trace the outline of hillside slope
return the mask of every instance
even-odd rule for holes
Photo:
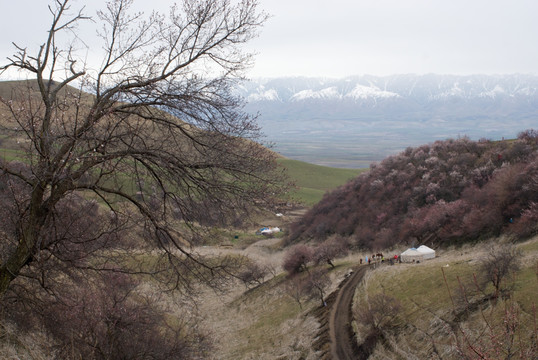
[[[366,169],[347,169],[322,166],[291,159],[284,158],[279,160],[279,163],[287,170],[287,174],[295,186],[295,190],[292,190],[290,194],[292,201],[311,206],[320,201],[327,191],[333,190],[351,180]]]
[[[327,195],[301,219],[291,226],[288,243],[311,239],[320,240],[334,234],[349,237],[357,247],[380,249],[400,243],[415,244],[426,241],[431,244],[445,244],[495,236],[507,232],[525,237],[536,233],[538,213],[538,135],[536,131],[529,130],[520,134],[518,140],[497,142],[485,141],[477,142],[464,138],[441,141],[415,148],[410,148],[396,156],[389,157],[366,173]]]
[[[511,359],[536,359],[538,355],[536,319],[536,295],[538,291],[538,236],[516,245],[518,256],[515,260],[519,266],[503,283],[504,295],[499,299],[491,299],[492,285],[485,286],[482,264],[506,238],[493,238],[479,244],[467,245],[460,248],[439,251],[437,258],[416,264],[383,265],[369,272],[361,286],[357,288],[354,307],[355,325],[358,343],[364,348],[369,346],[370,359]],[[364,343],[372,331],[365,320],[369,305],[377,310],[384,309],[384,317],[371,344]],[[384,306],[374,301],[381,298],[385,300]]]

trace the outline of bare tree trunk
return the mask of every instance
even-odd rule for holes
[[[0,269],[0,296],[6,292],[10,284],[18,275],[23,266],[27,264],[31,256],[30,250],[25,246],[19,246],[16,252],[12,254],[6,262]]]
[[[24,266],[30,263],[36,246],[41,227],[45,221],[46,216],[43,212],[41,204],[44,193],[41,187],[37,186],[34,190],[30,205],[28,219],[22,219],[22,221],[17,249],[10,255],[5,263],[0,268],[0,296],[6,292],[11,282],[17,277]]]

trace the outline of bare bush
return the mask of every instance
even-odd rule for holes
[[[72,283],[56,291],[53,297],[46,293],[41,293],[39,303],[34,293],[33,299],[18,295],[15,302],[6,303],[10,312],[9,317],[20,325],[26,323],[28,329],[34,328],[46,331],[51,337],[49,351],[53,350],[59,358],[81,358],[93,360],[116,359],[188,359],[203,356],[210,350],[210,342],[193,321],[186,317],[176,318],[161,297],[153,292],[140,292],[138,282],[131,276],[119,273],[106,273],[97,281],[89,281],[82,285]],[[33,318],[35,322],[29,322],[28,317]]]
[[[313,256],[313,249],[306,245],[302,244],[298,244],[289,249],[285,257],[283,262],[283,266],[284,270],[291,274],[295,274],[305,270],[307,270],[308,263],[312,260]]]
[[[262,265],[255,261],[251,259],[247,259],[245,264],[243,265],[243,269],[238,273],[237,277],[242,281],[246,288],[255,285],[261,285],[264,281],[266,276],[270,273],[270,269],[266,266]]]
[[[349,251],[349,244],[346,238],[339,236],[334,236],[320,244],[315,247],[313,251],[313,261],[317,264],[325,262],[334,268],[333,260],[337,258],[346,256]]]
[[[460,328],[460,331],[456,335],[459,341],[455,344],[459,355],[465,359],[511,359],[515,358],[524,359],[536,359],[538,356],[538,335],[536,327],[532,328],[525,326],[523,317],[519,307],[514,301],[509,301],[504,304],[504,311],[498,320],[492,317],[485,319],[485,324],[484,328],[481,332],[481,336],[476,337],[472,336],[464,329]]]
[[[384,293],[378,293],[369,296],[365,307],[355,307],[355,318],[363,325],[369,328],[373,333],[381,335],[384,333],[390,333],[395,331],[401,324],[400,314],[401,310],[401,304],[396,298]]]
[[[538,334],[536,326],[536,306],[532,306],[531,313],[524,313],[516,300],[511,297],[498,301],[496,297],[493,304],[489,304],[490,295],[480,296],[482,289],[475,276],[474,280],[465,285],[459,279],[459,288],[457,292],[456,301],[453,300],[453,319],[438,318],[446,324],[452,335],[452,345],[457,355],[464,359],[535,359],[538,355]],[[511,255],[501,255],[500,247],[491,251],[487,258],[482,261],[481,270],[486,271],[485,276],[486,281],[494,282],[495,292],[494,296],[498,296],[499,291],[495,286],[498,280],[501,273],[508,274],[516,269],[508,265],[514,261]],[[464,322],[474,314],[481,314],[474,318],[472,327]],[[513,249],[508,245],[503,252],[514,254]],[[448,284],[445,276],[445,283],[448,290]]]
[[[514,245],[510,244],[506,245],[493,246],[488,253],[480,262],[480,270],[479,277],[481,280],[481,285],[491,284],[494,290],[493,297],[495,300],[499,297],[501,293],[506,292],[510,290],[509,277],[515,273],[519,268],[522,254]]]

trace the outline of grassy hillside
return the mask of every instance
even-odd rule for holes
[[[476,291],[475,278],[477,283],[482,275],[480,264],[493,245],[503,241],[498,238],[478,245],[440,251],[437,258],[418,264],[406,264],[386,265],[370,272],[363,284],[357,289],[354,310],[356,322],[354,326],[358,334],[358,342],[363,343],[369,330],[360,315],[377,294],[383,294],[396,300],[399,307],[391,319],[387,319],[378,336],[377,346],[373,351],[371,358],[405,358],[411,355],[417,358],[431,358],[454,359],[466,358],[461,354],[470,354],[475,358],[474,350],[480,349],[487,359],[494,353],[493,359],[510,358],[509,352],[513,352],[512,356],[525,359],[535,358],[538,348],[532,349],[532,340],[536,335],[536,312],[538,288],[538,236],[519,245],[521,268],[504,285],[512,285],[512,296],[497,300],[483,300],[492,289],[486,288],[483,293]],[[513,327],[506,333],[503,324]]]
[[[333,190],[349,181],[368,169],[352,169],[334,168],[316,165],[300,161],[288,159],[279,159],[279,163],[285,168],[291,181],[294,183],[295,187],[290,193],[291,199],[305,206],[312,206],[321,200],[326,192]],[[25,154],[20,150],[16,150],[11,148],[12,143],[8,137],[0,144],[8,146],[0,146],[0,156],[3,160],[8,161],[16,160],[21,161],[25,161]]]
[[[298,188],[290,195],[295,199],[304,204],[309,206],[319,202],[327,191],[332,190],[346,183],[368,169],[353,169],[335,168],[316,165],[300,161],[283,158],[278,162],[286,168],[289,176]]]

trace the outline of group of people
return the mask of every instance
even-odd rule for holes
[[[365,262],[369,265],[373,262],[375,263],[379,263],[379,262],[383,263],[385,262],[385,258],[383,254],[381,253],[375,253],[377,254],[372,254],[370,257],[366,256],[365,258]],[[394,255],[388,259],[389,263],[392,265],[395,263],[401,263],[401,261],[400,257],[396,254]],[[360,260],[360,264],[364,263],[363,262],[362,257]]]

